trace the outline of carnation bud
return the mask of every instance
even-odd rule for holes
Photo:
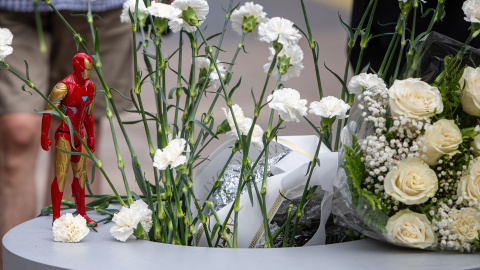
[[[278,55],[283,48],[283,44],[279,43],[278,41],[274,41],[273,43],[273,47],[275,51],[276,55],[277,53]]]
[[[145,240],[149,240],[149,238],[147,232],[146,232],[141,224],[142,223],[138,223],[137,228],[134,229],[134,231],[133,235],[138,239]]]
[[[402,15],[406,15],[406,14],[412,3],[411,0],[410,0],[405,1],[407,2],[399,1],[399,5]]]
[[[231,128],[228,121],[226,120],[224,120],[217,128],[217,132],[216,130],[215,135],[224,134],[229,131],[231,131]]]
[[[182,19],[192,26],[198,26],[199,24],[199,22],[196,14],[194,10],[189,6],[187,9],[182,11]]]
[[[279,74],[284,75],[287,71],[290,66],[292,66],[290,63],[290,58],[285,55],[282,55],[284,56],[278,58],[278,62],[277,66]]]
[[[242,29],[244,33],[249,33],[253,31],[258,24],[256,18],[252,15],[249,17],[244,16],[242,27]]]
[[[322,117],[321,122],[321,131],[322,133],[331,128],[336,119],[336,117],[328,118]]]
[[[159,36],[168,29],[168,19],[159,17],[155,17],[154,22],[154,27],[155,33]]]

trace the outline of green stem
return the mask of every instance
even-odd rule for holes
[[[43,29],[42,25],[41,16],[38,10],[38,0],[33,0],[34,13],[36,26],[39,43],[40,51],[42,53],[46,53],[47,51],[47,49],[44,36]]]

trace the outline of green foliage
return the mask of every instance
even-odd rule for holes
[[[378,196],[371,192],[363,189],[362,186],[363,182],[367,175],[364,163],[362,160],[363,152],[362,152],[356,136],[352,134],[352,146],[344,146],[344,150],[345,162],[343,166],[346,171],[348,182],[352,196],[353,202],[357,207],[356,211],[360,215],[367,226],[383,232],[385,231],[385,227],[388,217],[382,210],[382,205],[379,200]]]
[[[460,98],[462,89],[461,89],[459,81],[463,74],[463,72],[466,66],[462,67],[461,62],[457,64],[450,65],[452,56],[446,56],[444,61],[445,63],[445,76],[443,81],[437,86],[441,94],[444,107],[444,109],[442,113],[438,115],[439,120],[445,118],[448,119],[456,119],[455,115],[460,107]]]

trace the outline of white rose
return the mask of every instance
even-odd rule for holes
[[[388,92],[390,109],[393,116],[406,116],[411,118],[430,117],[443,111],[443,107],[442,98],[438,89],[437,88],[426,83],[417,78],[409,78],[404,80],[395,80]]]
[[[80,215],[73,217],[72,213],[67,213],[54,221],[52,228],[52,230],[54,237],[54,241],[61,242],[73,243],[77,243],[81,241],[90,231],[87,225],[86,219]]]
[[[416,205],[425,202],[430,198],[434,196],[438,188],[438,180],[434,171],[419,158],[411,157],[413,158],[408,158],[401,161],[397,164],[397,168],[391,170],[386,176],[384,180],[385,193],[397,200],[409,205]]]
[[[436,165],[441,157],[446,154],[452,156],[459,152],[458,147],[462,142],[462,135],[460,130],[453,120],[441,119],[430,126],[426,129],[425,134],[419,137],[418,140],[419,146],[426,149],[426,151],[422,157],[422,158],[427,164],[431,166]]]
[[[462,8],[465,14],[465,20],[472,23],[480,23],[480,1],[478,0],[466,0],[463,4]]]
[[[385,236],[388,240],[396,244],[423,249],[436,245],[437,240],[431,224],[427,217],[425,215],[413,212],[408,209],[400,211],[393,216],[389,218],[386,227],[387,233]]]
[[[384,81],[375,74],[372,74],[362,73],[360,74],[352,77],[347,87],[350,94],[360,94],[364,91],[369,88],[377,85],[381,88],[386,88],[386,85]]]
[[[272,94],[268,96],[267,100],[270,108],[276,110],[284,121],[291,122],[300,122],[300,118],[306,115],[307,111],[307,106],[306,108],[307,100],[305,99],[300,99],[300,95],[298,91],[294,89],[288,88],[284,88],[280,90],[277,90]]]
[[[476,208],[467,207],[460,210],[454,209],[450,214],[450,216],[453,220],[452,228],[455,233],[463,238],[467,242],[471,243],[476,239],[478,239],[480,227],[480,213]]]
[[[480,155],[480,134],[477,135],[473,137],[473,141],[470,144],[470,145],[473,150],[472,152],[477,156]],[[477,125],[474,130],[478,132],[480,131],[480,126]]]
[[[463,176],[458,184],[457,191],[457,196],[462,197],[469,202],[476,203],[479,201],[480,197],[480,161],[478,158],[472,165],[471,163],[468,173]]]
[[[324,118],[332,118],[336,117],[338,119],[343,119],[347,117],[347,113],[350,108],[350,106],[342,100],[332,96],[328,96],[321,99],[320,102],[315,101],[310,103],[310,108],[309,112]]]
[[[464,72],[459,82],[462,90],[464,89],[462,93],[461,99],[461,103],[464,111],[469,114],[476,116],[480,116],[480,68],[474,69],[470,67],[466,67]]]

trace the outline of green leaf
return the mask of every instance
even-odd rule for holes
[[[237,83],[232,89],[229,93],[229,98],[231,99],[234,93],[239,87],[241,85],[242,77],[240,77],[239,81]]]
[[[349,39],[350,41],[354,33],[351,27],[343,21],[341,17],[340,12],[338,12],[338,16],[342,27],[344,28],[347,33]]]
[[[252,182],[251,180],[248,184],[247,182],[246,185],[249,197],[252,207],[254,206],[253,198],[253,194],[251,186]]]
[[[67,154],[74,155],[78,155],[88,158],[92,160],[94,160],[94,158],[88,154],[80,152],[74,152],[65,150],[58,147],[55,148],[62,152]]]
[[[343,79],[340,78],[337,74],[327,67],[328,66],[324,63],[325,68],[333,74],[342,85],[345,88],[347,88],[347,86],[343,80]]]
[[[139,161],[137,156],[133,156],[132,159],[132,166],[137,184],[140,189],[140,190],[144,196],[147,196],[147,190],[145,180],[143,176],[143,175]]]
[[[30,80],[29,73],[29,69],[28,62],[24,60],[25,65],[26,67],[25,66],[26,72],[26,76],[27,80],[31,81]]]
[[[193,120],[193,122],[203,129],[205,131],[210,135],[215,138],[217,138],[214,132],[202,122],[198,120]]]

